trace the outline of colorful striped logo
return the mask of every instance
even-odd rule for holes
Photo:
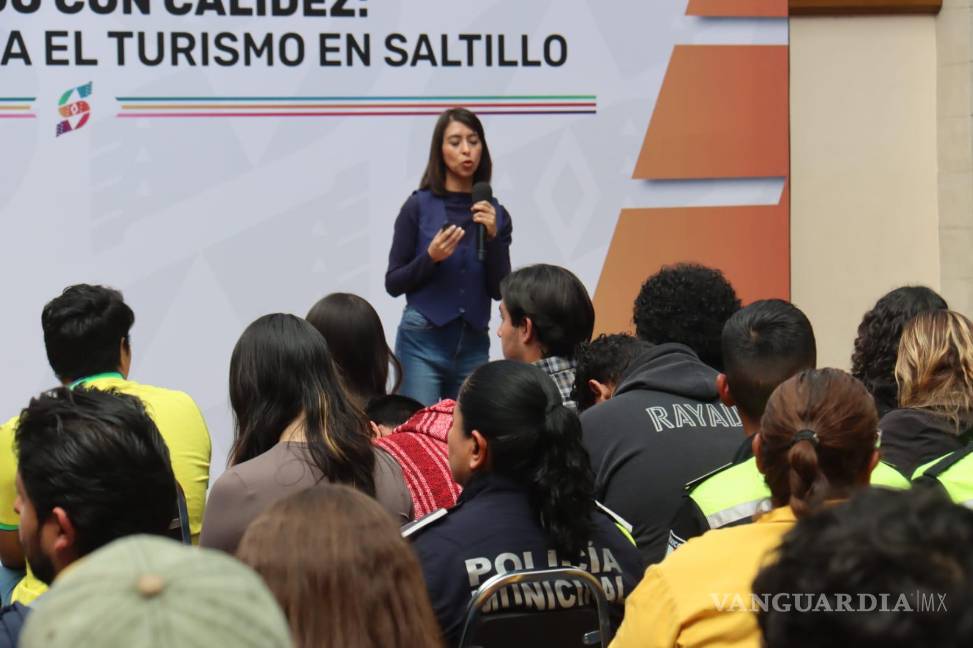
[[[90,104],[85,100],[92,94],[93,82],[88,82],[87,84],[70,89],[63,93],[58,102],[58,115],[65,118],[56,125],[56,137],[82,128],[88,123],[91,112]],[[71,100],[77,95],[77,101]],[[72,118],[76,120],[72,124]]]
[[[0,119],[33,119],[38,116],[34,113],[30,112],[32,108],[32,104],[37,97],[0,97]]]
[[[120,118],[252,118],[268,117],[281,118],[306,117],[373,117],[438,115],[445,109],[458,106],[466,107],[481,115],[592,115],[597,113],[597,99],[595,95],[458,95],[454,96],[385,96],[247,97],[115,97],[121,105]]]

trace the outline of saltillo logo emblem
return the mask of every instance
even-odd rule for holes
[[[56,137],[84,127],[90,118],[91,110],[89,103],[85,101],[92,93],[93,82],[88,82],[87,84],[71,89],[63,93],[58,102],[58,113],[63,119],[57,124]],[[78,97],[78,101],[71,101],[76,92]]]

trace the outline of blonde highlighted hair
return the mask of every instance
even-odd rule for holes
[[[961,314],[951,311],[939,310],[920,313],[904,327],[900,341],[895,373],[899,389],[899,403],[901,407],[924,409],[943,415],[953,422],[958,434],[965,425],[973,422],[973,322]]]

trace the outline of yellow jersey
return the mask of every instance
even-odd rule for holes
[[[174,475],[185,494],[193,543],[197,542],[201,530],[208,484],[211,453],[211,439],[203,417],[198,407],[189,395],[183,392],[142,384],[123,378],[121,374],[113,372],[89,377],[75,382],[72,386],[82,384],[86,387],[108,390],[112,389],[122,393],[138,397],[144,404],[147,412],[156,424],[168,448]],[[19,527],[19,518],[13,507],[16,496],[15,482],[17,461],[13,444],[19,416],[14,416],[0,427],[0,530],[12,531]],[[28,565],[27,574],[13,592],[12,600],[24,604],[31,602],[46,590],[46,586],[34,577]]]

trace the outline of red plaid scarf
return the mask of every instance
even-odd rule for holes
[[[462,487],[453,480],[448,461],[447,436],[452,423],[452,417],[455,401],[447,399],[416,412],[411,418],[394,430],[392,434],[375,440],[375,444],[393,456],[400,465],[414,505],[414,516],[418,519],[440,508],[448,508],[454,506]]]

